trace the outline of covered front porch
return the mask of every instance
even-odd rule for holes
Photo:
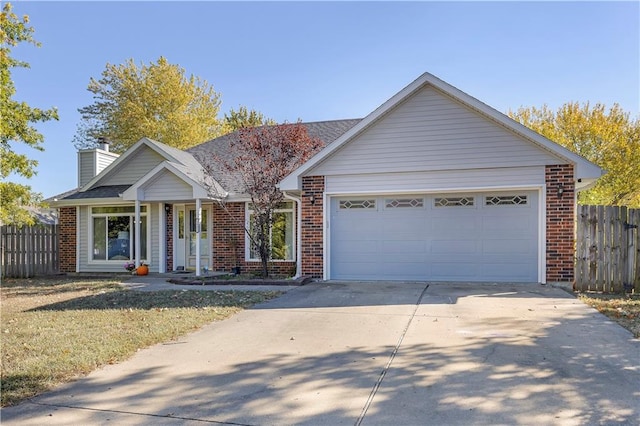
[[[151,271],[162,273],[174,270],[179,271],[193,271],[198,277],[212,268],[212,212],[213,204],[225,196],[215,182],[207,182],[201,174],[194,175],[192,171],[181,165],[166,161],[160,164],[135,183],[122,194],[123,200],[133,201],[135,206],[135,235],[141,235],[141,206],[146,203],[152,203],[158,206],[157,246],[152,246],[151,251],[157,252],[159,262],[156,268],[151,265]],[[141,239],[135,239],[134,258],[136,267],[143,261]]]

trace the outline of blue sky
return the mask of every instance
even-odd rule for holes
[[[76,151],[72,142],[80,118],[77,109],[93,102],[87,87],[90,77],[99,78],[107,62],[119,64],[132,57],[137,63],[156,61],[160,55],[209,82],[222,97],[221,114],[242,104],[278,121],[309,121],[364,117],[426,70],[500,111],[545,104],[555,108],[568,101],[618,103],[635,118],[640,112],[640,7],[638,2],[491,2],[351,2],[347,3],[329,2],[24,2],[13,2],[15,13],[29,15],[41,48],[22,45],[15,49],[12,56],[31,63],[31,70],[15,69],[16,99],[41,108],[57,106],[61,120],[37,125],[45,137],[44,153],[18,148],[40,162],[37,176],[25,182],[47,197],[76,187]]]

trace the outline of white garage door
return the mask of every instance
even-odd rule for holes
[[[331,279],[360,280],[403,280],[505,282],[536,282],[538,249],[538,196],[536,191],[494,192],[466,194],[409,195],[354,197],[333,197],[331,203],[329,275]]]

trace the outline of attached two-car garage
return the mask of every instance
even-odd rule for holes
[[[413,194],[331,197],[329,233],[330,260],[328,274],[331,279],[360,280],[406,280],[500,282],[538,282],[539,212],[538,190],[537,191],[496,192],[437,194]]]

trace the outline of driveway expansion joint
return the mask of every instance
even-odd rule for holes
[[[372,389],[360,415],[356,421],[354,426],[361,426],[362,423],[372,402],[380,387],[397,354],[406,334],[427,291],[429,284],[426,284],[415,304],[413,311],[408,320],[406,325],[403,330],[394,349],[391,354],[387,363],[383,369],[376,383]]]
[[[79,410],[83,410],[107,413],[123,414],[147,417],[164,418],[199,422],[219,425],[242,426],[256,426],[250,424],[202,419],[189,417],[177,416],[169,414],[164,415],[160,414],[143,413],[119,410],[106,409],[102,409],[60,404],[51,404],[29,401],[31,403],[35,405],[57,408],[65,408]]]

